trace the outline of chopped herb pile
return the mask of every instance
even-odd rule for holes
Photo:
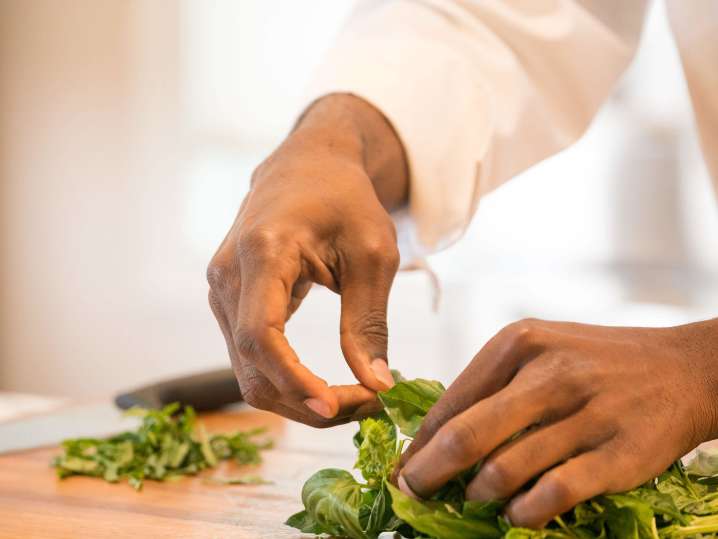
[[[161,481],[184,475],[193,475],[204,469],[215,467],[220,460],[234,459],[240,464],[258,464],[261,460],[260,452],[271,447],[271,441],[265,439],[255,440],[266,431],[260,428],[228,435],[221,434],[208,436],[202,424],[197,422],[194,409],[188,405],[181,412],[179,404],[173,403],[159,410],[133,408],[125,413],[142,418],[142,423],[136,431],[123,433],[104,439],[85,438],[66,440],[62,445],[64,452],[52,461],[60,479],[75,475],[99,477],[109,482],[117,482],[126,478],[133,488],[140,490],[145,479]],[[252,476],[242,484],[260,484],[259,478]],[[239,480],[232,484],[240,484]]]
[[[390,390],[379,395],[386,411],[381,416],[362,420],[353,441],[359,452],[355,465],[364,481],[358,480],[348,470],[324,469],[314,474],[303,486],[302,499],[305,509],[289,518],[286,524],[307,533],[359,539],[376,539],[382,532],[396,532],[407,538],[467,539],[641,539],[718,538],[718,453],[701,452],[687,468],[678,460],[663,474],[636,489],[621,494],[598,496],[556,518],[541,530],[513,528],[502,515],[503,503],[468,501],[464,499],[464,487],[477,470],[467,472],[449,483],[430,500],[421,501],[408,497],[390,483],[389,479],[401,453],[404,440],[399,440],[398,431],[410,438],[414,436],[427,412],[445,390],[440,383],[426,380],[400,381]]]

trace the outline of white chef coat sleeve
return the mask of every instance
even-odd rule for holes
[[[704,156],[718,195],[718,3],[713,0],[693,0],[689,2],[678,0],[668,0],[667,4],[669,17],[680,55],[693,107]]]
[[[447,246],[460,236],[474,214],[479,198],[523,170],[574,142],[585,129],[634,53],[641,29],[644,1],[609,0],[511,0],[369,0],[360,3],[314,77],[307,96],[310,100],[334,92],[348,92],[363,98],[382,111],[398,133],[408,157],[410,173],[409,205],[403,216],[397,216],[403,263]]]

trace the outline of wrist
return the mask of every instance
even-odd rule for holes
[[[696,407],[697,414],[703,418],[699,427],[700,436],[699,442],[718,438],[718,318],[710,320],[694,323],[678,327],[677,351],[683,360],[687,361],[689,367],[696,375],[694,379],[696,385],[694,393],[697,398]]]
[[[380,111],[359,97],[348,94],[331,94],[312,103],[299,119],[294,129],[282,146],[291,151],[296,149],[303,154],[309,153],[344,159],[353,164],[361,166],[371,181],[378,198],[388,212],[406,203],[408,196],[408,166],[403,146],[393,128]]]

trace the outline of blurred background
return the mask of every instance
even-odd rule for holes
[[[0,0],[0,390],[72,397],[102,395],[161,377],[228,365],[225,345],[207,304],[206,265],[233,220],[254,167],[281,140],[303,107],[302,89],[353,5],[352,1],[236,0]],[[669,325],[718,315],[718,208],[698,147],[685,86],[661,2],[651,8],[638,57],[584,138],[572,148],[535,167],[483,199],[473,224],[460,243],[430,259],[442,292],[438,310],[432,310],[433,290],[428,275],[419,271],[398,275],[390,306],[390,361],[410,376],[432,376],[449,382],[490,336],[507,323],[526,316],[611,324]],[[338,298],[316,287],[289,326],[288,333],[302,360],[332,382],[351,380],[338,346]]]

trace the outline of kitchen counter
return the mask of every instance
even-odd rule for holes
[[[26,415],[38,413],[51,410],[62,405],[66,400],[61,398],[14,392],[8,392],[0,391],[0,422],[7,421]]]
[[[304,481],[318,469],[328,467],[352,468],[355,452],[350,440],[357,427],[348,425],[327,430],[317,430],[288,421],[268,413],[244,407],[236,411],[209,414],[200,416],[209,432],[229,432],[265,425],[276,444],[274,449],[264,452],[264,462],[256,467],[241,467],[232,462],[224,462],[217,469],[204,471],[201,475],[160,483],[146,480],[142,492],[135,492],[127,483],[111,484],[95,478],[74,477],[59,481],[48,462],[60,451],[55,446],[0,456],[0,538],[78,539],[83,538],[228,538],[255,539],[300,537],[299,533],[283,525],[286,518],[301,508],[300,492]],[[206,479],[213,476],[231,476],[245,473],[258,474],[273,484],[250,486],[213,484]]]

